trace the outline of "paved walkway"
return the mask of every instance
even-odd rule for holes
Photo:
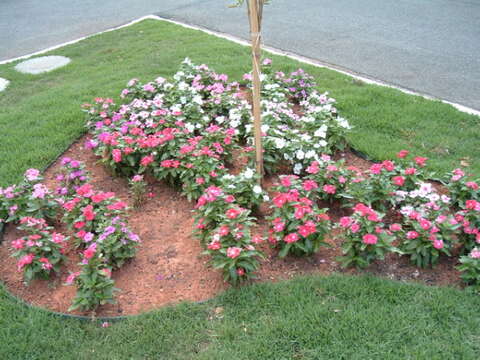
[[[264,24],[264,38],[266,44],[306,56],[393,84],[471,107],[480,110],[480,0],[371,0],[367,2],[358,0],[273,0],[271,5],[266,8]],[[74,1],[52,0],[2,0],[0,4],[0,60],[19,56],[115,26],[145,15],[153,14],[248,38],[245,9],[227,9],[228,0],[90,0]]]

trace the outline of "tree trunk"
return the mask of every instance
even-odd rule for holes
[[[248,5],[248,11],[250,27],[250,31],[252,46],[252,57],[253,71],[252,75],[253,79],[253,105],[254,129],[255,151],[256,156],[255,160],[257,173],[260,175],[260,184],[262,183],[264,174],[263,161],[263,152],[261,128],[261,104],[260,106],[261,94],[260,65],[261,59],[261,21],[263,10],[263,0],[249,0]]]

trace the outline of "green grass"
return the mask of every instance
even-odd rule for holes
[[[367,276],[357,277],[331,276],[302,278],[275,284],[258,284],[230,291],[204,304],[183,304],[114,323],[109,328],[102,328],[99,323],[94,323],[60,319],[42,311],[32,310],[19,306],[3,293],[0,304],[0,359],[11,359],[231,359],[477,359],[480,354],[479,315],[480,297],[447,288],[429,288],[425,286],[399,283]],[[223,312],[216,312],[215,308],[223,308]]]
[[[219,72],[227,73],[232,79],[240,79],[242,74],[250,70],[250,57],[248,48],[203,33],[164,22],[148,20],[136,25],[90,38],[84,41],[56,50],[50,54],[69,56],[73,61],[68,66],[46,74],[38,75],[20,74],[13,70],[16,63],[0,65],[0,76],[11,80],[11,84],[0,96],[0,186],[17,182],[25,168],[45,166],[82,133],[84,117],[80,110],[80,105],[98,96],[116,97],[129,79],[135,77],[147,82],[158,76],[168,77],[173,75],[181,61],[188,55],[195,63],[206,63]],[[316,77],[321,90],[328,90],[337,100],[341,115],[347,118],[356,127],[349,137],[349,142],[357,149],[378,160],[394,157],[397,151],[406,148],[417,154],[431,158],[430,167],[441,172],[452,170],[463,159],[470,163],[472,172],[480,176],[480,151],[478,145],[478,135],[480,131],[480,118],[457,111],[448,105],[405,94],[393,89],[360,83],[349,77],[330,70],[302,64],[284,57],[272,56],[276,68],[287,72],[302,67]]]
[[[16,302],[0,286],[0,359],[407,359],[443,359],[448,358],[477,359],[480,353],[479,316],[480,298],[454,289],[403,284],[369,277],[312,277],[274,284],[258,284],[231,291],[204,304],[182,304],[116,323],[108,328],[101,328],[99,324],[59,318],[41,310],[28,308]],[[195,63],[204,63],[237,79],[250,68],[249,49],[224,40],[163,22],[145,21],[131,27],[97,36],[51,53],[72,57],[72,64],[50,73],[36,76],[15,73],[14,64],[0,65],[0,76],[12,81],[6,92],[0,93],[0,186],[17,182],[26,168],[46,166],[83,132],[83,116],[79,106],[97,96],[116,96],[130,78],[137,77],[146,82],[158,76],[171,76],[183,58],[189,56]],[[356,126],[349,138],[354,147],[377,159],[390,158],[402,147],[431,158],[432,169],[448,171],[462,158],[469,159],[474,173],[480,175],[480,165],[478,145],[479,119],[459,112],[447,105],[403,94],[396,90],[357,83],[348,77],[329,70],[312,67],[281,57],[273,56],[275,65],[285,72],[301,66],[317,78],[321,89],[329,91],[338,100],[340,112]],[[225,309],[218,317],[214,310],[219,307]]]

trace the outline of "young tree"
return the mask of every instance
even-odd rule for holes
[[[261,94],[260,65],[261,61],[261,28],[263,13],[263,6],[269,2],[268,0],[239,0],[232,6],[241,6],[245,1],[247,4],[247,9],[250,28],[250,32],[252,47],[252,62],[253,68],[252,72],[253,84],[253,104],[254,130],[255,150],[256,156],[255,160],[257,173],[260,174],[260,182],[262,182],[264,173],[263,164],[263,149],[261,135],[261,104],[260,106]]]

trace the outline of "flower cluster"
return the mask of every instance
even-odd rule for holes
[[[18,270],[23,272],[25,282],[28,283],[35,278],[42,278],[49,279],[52,273],[59,273],[60,266],[65,259],[64,253],[68,238],[61,234],[53,231],[46,223],[44,219],[40,219],[31,217],[22,217],[20,221],[19,229],[29,234],[11,242],[11,246],[14,251],[12,255],[18,260],[17,265]]]
[[[59,207],[59,203],[50,191],[42,182],[43,178],[38,169],[29,169],[25,172],[23,181],[16,185],[12,185],[0,190],[0,229],[2,223],[17,222],[24,217],[44,218],[50,221],[56,218]]]
[[[226,281],[235,284],[253,278],[255,272],[259,266],[259,259],[263,258],[263,254],[253,246],[262,241],[261,237],[252,235],[251,229],[254,220],[250,215],[250,211],[238,205],[235,196],[226,194],[220,187],[210,186],[198,200],[196,207],[196,234],[206,249],[205,254],[211,255],[211,262],[214,268],[222,270]]]
[[[379,259],[383,259],[386,253],[391,252],[399,252],[392,244],[394,238],[393,233],[401,229],[400,225],[394,224],[388,229],[382,221],[383,215],[362,203],[358,203],[353,208],[354,213],[350,216],[342,217],[339,222],[339,226],[344,229],[343,237],[344,241],[342,248],[344,255],[338,259],[344,267],[350,266],[365,267],[369,265],[373,260]]]
[[[462,256],[459,261],[460,265],[456,268],[462,272],[461,277],[467,284],[477,291],[480,291],[480,247],[474,247],[467,256]]]
[[[320,247],[329,245],[325,242],[325,236],[330,228],[330,223],[328,215],[326,213],[327,209],[319,209],[312,199],[312,192],[319,187],[316,182],[308,179],[303,181],[294,175],[287,175],[280,178],[281,184],[274,188],[275,194],[272,200],[273,213],[270,218],[271,222],[271,227],[269,230],[269,242],[274,245],[280,247],[279,257],[283,257],[290,253],[297,255],[310,255],[318,251]]]
[[[59,185],[56,190],[56,194],[64,199],[75,195],[77,189],[89,181],[89,176],[88,172],[85,168],[84,163],[80,161],[74,160],[68,157],[61,158],[61,169],[56,176],[56,180],[58,181]]]

